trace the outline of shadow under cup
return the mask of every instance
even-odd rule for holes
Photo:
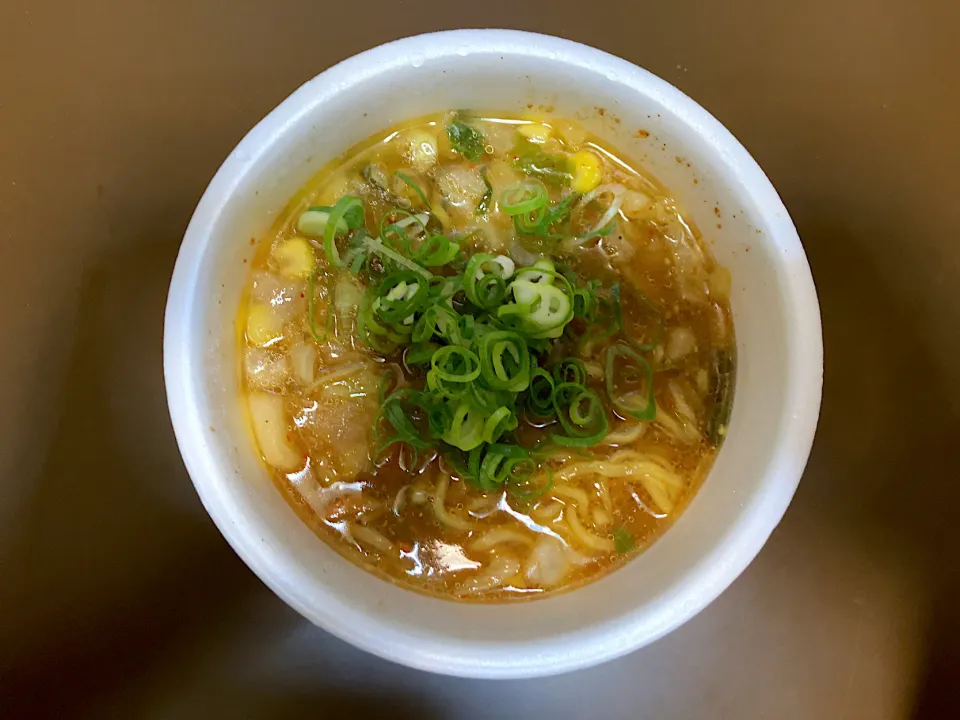
[[[478,677],[520,677],[550,674],[594,664],[645,645],[684,622],[714,599],[752,560],[788,506],[809,453],[820,402],[822,362],[819,309],[807,262],[793,225],[775,190],[749,155],[719,123],[673,87],[625,61],[575,43],[528,33],[492,31],[454,31],[408,38],[351,58],[304,85],[250,132],[221,167],[198,206],[181,247],[167,306],[164,347],[168,400],[181,452],[205,507],[238,554],[283,599],[314,623],[363,649],[404,664],[441,673]],[[731,302],[738,345],[736,392],[727,438],[707,479],[682,516],[651,548],[617,571],[576,590],[532,602],[491,605],[458,603],[427,597],[387,582],[346,561],[301,522],[270,480],[246,428],[240,407],[235,322],[254,238],[260,238],[286,203],[324,164],[354,144],[395,123],[432,112],[462,107],[523,113],[530,108],[576,119],[662,182],[699,227],[717,260],[732,272]]]

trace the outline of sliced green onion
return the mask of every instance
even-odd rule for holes
[[[344,263],[354,275],[360,274],[359,273],[366,261],[366,256],[360,248],[354,248],[344,259]]]
[[[555,384],[550,374],[544,369],[537,367],[532,372],[527,399],[527,408],[534,416],[542,418],[551,416],[554,412],[553,399]]]
[[[540,234],[538,231],[541,227],[546,216],[546,211],[545,207],[540,207],[530,212],[518,215],[513,217],[515,227],[520,234],[531,235]]]
[[[530,378],[530,358],[526,343],[517,333],[506,331],[496,331],[485,334],[479,341],[478,352],[482,376],[488,385],[495,390],[505,390],[516,393],[522,392],[528,387]]]
[[[408,365],[420,365],[430,363],[434,354],[440,346],[432,342],[414,343],[408,347],[404,354],[404,362]]]
[[[581,196],[575,193],[571,193],[553,205],[546,204],[532,212],[514,217],[514,225],[518,232],[527,236],[537,236],[543,239],[546,247],[551,247],[558,241],[570,236],[569,222],[573,206]]]
[[[469,402],[461,401],[453,412],[450,427],[441,438],[446,442],[465,451],[473,450],[483,443],[484,418],[482,412],[472,406]]]
[[[445,380],[432,368],[427,372],[426,379],[426,388],[436,397],[454,401],[458,401],[464,398],[471,390],[471,385]]]
[[[428,209],[432,211],[431,206],[424,192],[416,182],[405,173],[401,171],[395,173],[397,177],[413,189]]]
[[[297,224],[298,231],[305,235],[319,238],[323,237],[329,220],[331,207],[321,206],[312,207],[300,214]],[[348,232],[348,226],[342,218],[339,224],[338,222],[337,232],[342,234]]]
[[[570,268],[543,257],[529,267],[517,267],[511,257],[484,253],[464,254],[474,241],[427,231],[429,216],[393,208],[380,217],[379,238],[368,237],[364,228],[365,210],[362,199],[346,195],[332,207],[310,208],[297,222],[322,239],[330,266],[346,266],[365,281],[368,289],[358,298],[357,331],[361,341],[383,356],[403,350],[402,368],[420,373],[423,389],[401,388],[384,379],[374,433],[378,454],[398,442],[417,454],[439,443],[443,454],[457,459],[457,472],[486,491],[504,487],[517,498],[532,499],[552,485],[553,471],[541,464],[544,453],[589,447],[606,437],[609,410],[645,420],[654,413],[652,368],[637,351],[656,346],[662,333],[662,313],[641,294],[627,297],[632,318],[634,300],[648,304],[657,314],[661,330],[642,346],[625,337],[619,285],[603,290],[597,280],[582,284]],[[502,194],[498,205],[523,234],[542,238],[541,249],[549,251],[549,242],[569,235],[570,215],[581,196],[569,192],[553,204],[541,179],[529,178]],[[610,337],[618,342],[605,349],[605,392],[589,389],[585,363],[561,352],[578,340],[588,344]],[[329,337],[333,316],[333,293],[328,293],[327,333],[318,314],[325,292],[317,288],[318,274],[309,277],[308,313],[311,336],[320,343]],[[534,424],[548,426],[534,452],[517,445],[520,412]],[[456,150],[467,157],[480,133],[459,121],[447,129],[462,145]],[[486,168],[481,169],[487,191],[475,211],[488,212],[494,199]],[[410,176],[400,171],[396,174],[429,207],[427,192]],[[628,391],[638,388],[650,396],[646,402]],[[585,358],[595,357],[582,345],[578,354]],[[547,357],[562,359],[540,368]],[[552,341],[565,336],[562,348]]]
[[[598,309],[604,310],[603,314],[594,320],[594,331],[586,337],[583,349],[585,351],[597,342],[614,336],[623,331],[623,318],[619,283],[614,283],[611,288],[609,297],[604,297],[598,300]]]
[[[549,467],[543,466],[546,473],[546,482],[536,486],[533,482],[536,475],[532,474],[518,478],[508,486],[508,490],[511,494],[519,499],[527,501],[531,501],[543,496],[553,487],[554,481],[554,473]]]
[[[436,351],[432,359],[432,368],[442,380],[453,382],[464,383],[470,382],[480,376],[480,361],[476,354],[465,348],[457,346],[446,346]]]
[[[468,300],[481,309],[493,309],[501,303],[506,293],[506,285],[502,276],[504,270],[498,263],[494,262],[495,256],[484,253],[475,253],[468,262],[464,274],[464,290]]]
[[[460,251],[459,245],[448,237],[440,234],[433,234],[428,236],[424,242],[413,254],[414,260],[428,267],[436,267],[448,264]]]
[[[560,288],[565,292],[572,295],[573,287],[568,278],[556,270],[553,261],[543,257],[531,266],[518,269],[516,273],[517,279],[521,279],[534,284],[549,285],[553,285]]]
[[[552,338],[559,337],[564,327],[573,317],[573,307],[569,296],[562,288],[540,282],[535,283],[525,279],[519,272],[518,277],[511,283],[510,288],[518,305],[525,305],[531,308],[524,318],[528,331],[536,338]]]
[[[574,317],[582,318],[589,321],[594,319],[596,309],[598,305],[598,300],[595,291],[599,284],[594,280],[585,288],[575,288],[573,295],[573,305]]]
[[[375,238],[365,237],[362,244],[371,251],[376,253],[400,266],[413,271],[428,279],[433,277],[432,273],[393,250],[385,246],[383,242]]]
[[[483,438],[485,442],[490,443],[496,442],[504,432],[515,429],[519,424],[513,412],[507,406],[501,406],[490,415],[484,423],[483,432]]]
[[[551,432],[549,437],[554,443],[565,446],[582,447],[593,445],[601,441],[607,434],[608,422],[602,402],[596,393],[576,383],[561,383],[556,386],[554,394],[554,408],[561,425],[566,434]]]
[[[557,384],[563,383],[585,385],[588,377],[585,365],[581,360],[568,357],[554,364],[552,370],[552,375]]]
[[[479,215],[488,211],[493,197],[493,188],[488,177],[487,167],[486,165],[481,168],[480,172],[486,188],[486,191],[476,207],[475,214]]]
[[[412,341],[419,342],[429,340],[434,337],[443,339],[452,344],[457,345],[462,344],[460,320],[456,312],[444,305],[435,305],[428,307],[423,313],[417,323],[412,335]]]
[[[469,393],[471,400],[475,407],[487,414],[494,412],[496,409],[509,403],[512,399],[512,395],[503,391],[495,391],[483,386],[481,382],[471,383]]]
[[[394,224],[389,224],[380,228],[380,237],[384,243],[388,244],[392,248],[397,251],[408,255],[410,252],[410,239],[405,230],[401,227]]]
[[[571,421],[576,425],[582,427],[589,425],[598,414],[603,412],[602,402],[597,394],[591,391],[578,393],[570,404],[568,410],[568,414]]]
[[[590,232],[583,236],[583,240],[587,240],[599,237],[605,237],[611,234],[618,224],[618,220],[615,216],[610,222],[605,225]]]
[[[617,410],[636,419],[643,421],[653,421],[656,416],[656,405],[654,397],[653,370],[649,362],[631,347],[622,343],[610,346],[606,349],[605,372],[605,387],[608,398]],[[616,388],[616,361],[618,357],[623,357],[641,370],[645,377],[647,388],[647,395],[646,402],[639,407],[623,398]]]
[[[577,193],[571,193],[549,208],[543,221],[539,233],[551,239],[561,239],[565,234],[561,232],[551,232],[551,227],[558,224],[566,223],[570,218],[573,206],[582,196]]]
[[[329,217],[325,225],[323,235],[325,252],[331,265],[338,267],[342,265],[338,250],[335,243],[335,239],[340,232],[339,228],[343,222],[349,227],[357,228],[362,221],[363,203],[361,198],[350,195],[345,195],[339,199],[329,212]]]
[[[425,307],[428,300],[428,283],[411,270],[400,270],[388,274],[381,282],[376,291],[375,307],[377,316],[384,322],[394,326],[405,321]]]
[[[455,475],[464,480],[474,481],[470,478],[468,454],[456,448],[443,443],[441,446],[441,455],[448,465],[452,467]]]
[[[435,402],[425,405],[429,430],[432,438],[439,439],[449,430],[452,424],[452,411],[449,404],[445,402]]]
[[[362,341],[375,350],[383,354],[390,354],[396,350],[399,343],[404,340],[403,336],[394,334],[379,324],[373,316],[373,301],[375,297],[375,291],[369,287],[362,297],[357,316],[357,330]]]
[[[460,317],[459,324],[460,341],[468,346],[472,344],[477,335],[479,326],[472,315],[465,315]]]
[[[379,228],[379,236],[382,241],[402,253],[409,255],[411,251],[411,238],[407,231],[410,226],[418,226],[419,233],[426,234],[426,223],[420,216],[401,208],[393,208],[382,216]]]
[[[462,288],[462,276],[435,276],[431,279],[430,294],[431,304],[442,303],[452,310],[453,302],[453,298]]]
[[[398,389],[389,394],[383,402],[374,423],[373,432],[378,455],[394,443],[405,443],[415,450],[425,450],[433,444],[431,440],[424,438],[414,423],[414,419],[425,414],[422,405],[422,393],[411,389]],[[386,424],[392,432],[384,433],[383,428]]]
[[[527,484],[531,475],[536,471],[536,464],[526,449],[507,443],[492,443],[473,449],[469,454],[466,466],[459,459],[453,462],[459,473],[484,492],[495,492],[505,486],[509,489]]]
[[[387,365],[379,384],[379,401],[382,406],[391,387],[396,388],[402,378],[402,374],[398,370],[395,365]]]
[[[553,284],[554,278],[558,276],[554,262],[548,258],[541,258],[528,268],[523,268],[519,274],[525,280],[536,283]]]
[[[513,216],[525,215],[546,207],[549,202],[547,191],[543,183],[537,180],[529,179],[507,189],[501,194],[500,206],[501,210],[508,215]]]
[[[494,443],[489,446],[480,468],[480,476],[482,480],[498,485],[502,485],[512,480],[520,479],[520,476],[529,476],[536,468],[527,450],[518,446],[507,444]]]

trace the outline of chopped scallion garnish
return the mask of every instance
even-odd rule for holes
[[[459,474],[486,492],[506,487],[515,497],[532,500],[552,485],[548,448],[579,452],[606,437],[609,410],[646,421],[654,417],[652,366],[639,352],[655,347],[660,333],[642,346],[625,337],[619,285],[604,288],[598,280],[582,284],[570,268],[545,257],[520,268],[510,256],[476,252],[467,257],[462,247],[471,247],[471,240],[433,232],[438,225],[427,215],[395,207],[379,215],[378,237],[369,237],[363,224],[367,210],[361,198],[347,195],[331,207],[315,207],[300,215],[299,231],[322,239],[329,267],[344,266],[367,283],[356,316],[358,336],[370,349],[384,356],[402,351],[405,368],[422,368],[420,387],[399,387],[393,380],[381,387],[381,407],[373,430],[378,453],[398,444],[407,446],[414,455],[434,447],[442,451]],[[502,194],[498,207],[513,217],[518,228],[549,240],[562,234],[579,195],[569,194],[552,204],[544,182],[530,177]],[[320,276],[330,279],[329,270],[322,269],[310,275],[308,307],[311,334],[320,343],[330,334],[319,326],[318,300],[333,301],[330,290],[325,295],[317,285]],[[591,377],[583,358],[557,352],[554,343],[563,336],[567,351],[605,341],[605,365]],[[532,448],[521,447],[520,416],[532,418],[544,431],[541,443]],[[465,158],[473,151],[473,129],[459,122],[450,125]],[[410,177],[397,173],[426,203],[426,195]],[[643,296],[639,306],[653,308],[662,327],[662,314]],[[334,317],[328,309],[325,315],[328,328]],[[336,244],[346,239],[342,257]],[[598,390],[605,387],[606,407]]]

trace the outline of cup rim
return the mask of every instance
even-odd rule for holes
[[[812,444],[819,413],[822,387],[822,339],[819,306],[813,281],[797,232],[776,190],[751,155],[721,123],[677,88],[634,64],[593,47],[560,38],[516,30],[485,29],[444,31],[407,37],[359,53],[318,74],[287,97],[242,139],[217,171],[203,195],[186,230],[173,273],[164,320],[164,371],[170,416],[185,465],[205,508],[230,545],[259,578],[289,605],[328,632],[379,657],[424,670],[467,677],[510,678],[541,676],[582,668],[609,660],[656,640],[690,619],[722,593],[756,556],[786,511],[801,477]],[[191,291],[198,277],[198,261],[211,238],[206,231],[237,188],[238,179],[256,165],[285,128],[297,123],[327,95],[340,93],[415,56],[426,58],[495,52],[577,66],[615,78],[625,92],[646,95],[667,109],[671,122],[685,124],[703,140],[731,178],[748,192],[778,243],[804,262],[784,277],[779,291],[804,311],[789,336],[791,347],[802,348],[804,362],[791,362],[786,402],[797,410],[789,415],[774,460],[745,513],[731,529],[726,544],[727,561],[719,568],[692,571],[669,602],[677,606],[654,632],[622,642],[596,642],[589,652],[559,653],[524,664],[514,657],[474,668],[465,658],[464,641],[455,640],[460,649],[416,649],[405,643],[379,641],[368,633],[339,625],[311,607],[274,573],[264,551],[247,542],[223,505],[224,500],[206,479],[223,473],[207,443],[192,439],[206,428],[197,401],[200,391],[191,375],[187,328]]]

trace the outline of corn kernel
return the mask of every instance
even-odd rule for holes
[[[589,151],[580,151],[571,156],[571,160],[574,166],[574,178],[572,184],[572,188],[575,192],[582,193],[590,192],[600,184],[602,177],[602,172],[600,160],[597,155]]]
[[[308,278],[316,268],[316,257],[313,249],[310,244],[305,238],[297,236],[284,241],[274,249],[274,258],[278,264],[280,274],[289,278]]]
[[[518,126],[517,131],[522,135],[532,142],[539,144],[545,143],[552,136],[552,129],[548,126],[541,123],[531,123]]]
[[[249,306],[247,320],[246,335],[249,342],[259,346],[267,346],[282,338],[283,334],[283,323],[271,306],[264,304],[256,303]]]

